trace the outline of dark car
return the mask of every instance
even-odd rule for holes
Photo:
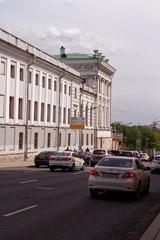
[[[103,149],[97,149],[93,150],[93,152],[91,158],[91,162],[90,162],[92,167],[93,167],[103,158],[109,155],[108,151]]]
[[[52,155],[54,155],[58,152],[56,151],[45,151],[41,152],[35,156],[34,162],[36,167],[38,168],[38,167],[42,165],[49,166],[49,157]]]
[[[78,156],[84,160],[86,165],[89,165],[91,160],[92,153],[87,151],[83,151],[83,152],[78,153]]]

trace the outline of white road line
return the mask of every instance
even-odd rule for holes
[[[13,212],[2,215],[5,217],[7,217],[23,212],[29,210],[38,206],[39,205],[33,205],[28,207],[27,207]]]
[[[34,182],[38,181],[38,179],[33,179],[35,180],[31,180],[20,182],[18,183],[23,184]]]
[[[79,172],[75,173],[72,173],[72,175],[79,175],[83,173],[84,172]]]
[[[35,187],[34,189],[47,190],[52,190],[56,188],[46,187]]]

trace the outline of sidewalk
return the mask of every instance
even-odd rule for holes
[[[0,169],[5,168],[21,167],[25,167],[34,166],[34,160],[28,159],[29,160],[24,160],[20,159],[22,160],[6,161],[7,162],[3,161],[0,161]]]

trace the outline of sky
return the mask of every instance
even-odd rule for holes
[[[105,55],[109,62],[117,70],[113,79],[112,98],[112,122],[119,121],[126,124],[130,123],[138,125],[149,124],[156,120],[160,120],[160,23],[160,13],[159,15],[160,4],[160,0],[63,0],[0,0],[0,27],[17,36],[37,47],[51,54],[58,54],[59,50],[62,45],[66,48],[66,52],[76,52],[92,54],[94,49],[98,49]]]

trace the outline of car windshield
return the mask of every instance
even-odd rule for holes
[[[101,155],[106,154],[106,151],[104,150],[95,150],[94,149],[93,154]]]
[[[99,166],[115,167],[129,168],[133,167],[133,161],[132,159],[128,159],[114,158],[105,158],[99,162],[98,165]]]

